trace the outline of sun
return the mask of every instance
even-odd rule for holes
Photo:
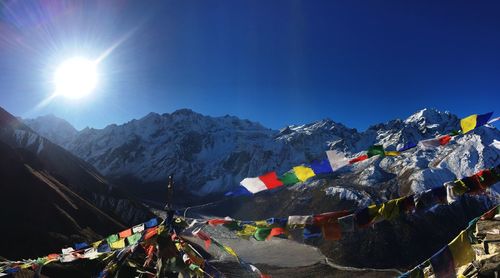
[[[55,95],[59,95],[74,99],[79,99],[88,95],[94,90],[98,82],[97,63],[82,57],[73,57],[63,62],[57,69],[54,76],[55,90]]]

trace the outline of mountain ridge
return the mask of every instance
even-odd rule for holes
[[[459,118],[449,112],[443,112],[433,109],[421,109],[405,119],[397,119],[373,125],[361,132],[329,119],[325,119],[308,124],[290,125],[278,130],[268,129],[257,123],[231,116],[213,117],[200,114],[188,109],[182,109],[169,114],[150,113],[139,119],[135,119],[121,125],[110,125],[102,129],[85,129],[78,132],[74,139],[66,141],[61,145],[71,152],[91,164],[106,176],[112,179],[133,179],[135,183],[150,184],[150,189],[159,187],[169,174],[175,173],[184,190],[200,196],[227,191],[237,185],[245,177],[257,176],[268,171],[276,171],[281,174],[294,166],[313,161],[324,157],[324,151],[334,149],[353,156],[365,151],[371,145],[380,144],[389,149],[396,150],[406,144],[448,133],[459,129]],[[480,167],[487,166],[500,155],[497,141],[500,136],[498,130],[493,127],[483,127],[484,131],[479,130],[465,136],[469,139],[460,141],[468,145],[467,152],[478,153],[484,152],[489,160],[486,164],[478,158],[469,167],[455,161],[451,171],[437,171],[443,173],[440,179],[467,174]],[[411,152],[420,155],[419,161],[412,161],[410,156],[401,155],[403,172],[409,175],[408,168],[414,168],[411,172],[426,171],[427,163],[433,161],[431,153],[418,151]],[[420,173],[409,190],[424,189],[414,185],[426,179],[432,179],[429,175]],[[372,174],[364,172],[364,179],[375,181],[378,171],[371,169]],[[444,148],[448,152],[453,152],[452,148],[446,147],[434,152],[445,156]],[[36,128],[32,121],[26,121],[32,128]],[[481,132],[486,137],[482,139],[477,137]],[[475,143],[467,142],[472,137]],[[441,164],[445,169],[448,165]],[[385,167],[390,167],[384,162]]]

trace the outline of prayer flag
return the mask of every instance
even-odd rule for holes
[[[283,185],[283,184],[278,178],[276,172],[270,172],[266,174],[258,177],[264,183],[267,188],[268,189],[272,189]]]
[[[75,250],[79,250],[84,249],[89,247],[88,243],[84,242],[80,243],[77,243],[73,246],[75,246]]]
[[[493,113],[494,112],[489,112],[489,113],[478,115],[477,114],[471,115],[465,118],[461,119],[460,124],[462,131],[463,135],[474,129],[481,126],[486,124],[491,117]]]
[[[400,154],[400,152],[398,151],[385,151],[385,156],[399,156]]]
[[[286,230],[284,228],[278,227],[274,227],[276,228],[272,228],[270,233],[266,239],[269,240],[273,237],[282,235],[286,235]]]
[[[208,250],[211,244],[211,239],[209,235],[205,233],[200,229],[200,228],[196,230],[191,233],[196,236],[202,240],[204,241],[205,247]]]
[[[326,159],[319,161],[315,161],[310,164],[312,165],[310,165],[313,171],[316,175],[322,174],[331,173],[333,172],[332,168],[328,159]]]
[[[440,142],[439,138],[433,138],[431,139],[423,140],[418,143],[419,146],[424,150],[433,149],[438,147],[441,146],[441,142]]]
[[[302,227],[307,224],[312,224],[313,222],[313,216],[289,216],[288,218],[287,225],[290,227]]]
[[[150,228],[158,225],[158,223],[157,218],[153,218],[151,219],[145,223],[145,227],[148,228]]]
[[[272,228],[266,227],[262,227],[264,228],[257,228],[254,234],[254,238],[259,241],[263,241],[268,237],[271,232]]]
[[[141,233],[135,233],[135,234],[128,236],[127,239],[128,245],[132,245],[136,243],[141,239],[142,235]]]
[[[247,190],[244,186],[239,185],[232,191],[226,193],[225,196],[231,196],[235,197],[240,196],[248,196],[253,194]]]
[[[455,268],[465,265],[475,260],[476,258],[474,250],[473,250],[469,240],[467,237],[467,230],[463,230],[452,242],[449,243],[448,247],[450,251],[453,258]]]
[[[363,155],[359,156],[349,161],[349,164],[353,164],[364,160],[368,159],[368,155]]]
[[[379,155],[383,157],[385,154],[385,153],[384,149],[382,145],[372,145],[374,146],[370,146],[367,152],[368,157],[372,157],[376,155]]]
[[[107,237],[107,242],[110,244],[117,241],[119,238],[120,237],[116,234],[114,234]]]
[[[321,228],[320,226],[312,225],[307,225],[304,227],[303,234],[303,238],[306,239],[314,238],[322,236],[321,235]]]
[[[337,223],[337,219],[348,215],[352,213],[351,211],[344,210],[342,211],[329,212],[325,213],[319,214],[313,216],[313,223],[319,225],[330,223]]]
[[[240,184],[253,194],[257,193],[261,191],[267,190],[267,188],[265,184],[262,180],[257,177],[258,178],[246,178],[241,181]]]
[[[409,142],[400,149],[397,151],[401,152],[411,149],[417,146],[417,144],[413,142]]]
[[[144,231],[145,227],[145,225],[144,224],[140,224],[138,225],[137,225],[133,227],[132,228],[132,232],[135,233],[142,233]]]
[[[335,223],[330,223],[324,224],[320,227],[322,227],[322,231],[323,237],[325,240],[340,240],[341,236],[341,227],[339,223],[337,222],[333,222]]]
[[[147,240],[157,235],[158,233],[158,228],[156,227],[151,228],[147,229],[145,234],[144,236],[144,240]]]
[[[123,237],[122,239],[118,239],[120,240],[114,242],[110,244],[111,249],[120,249],[125,248],[125,240]]]
[[[242,237],[248,239],[255,234],[258,228],[256,226],[250,225],[245,224],[241,230],[237,231],[237,236]]]
[[[452,137],[449,135],[445,135],[438,138],[438,139],[441,146],[445,145],[449,143]]]
[[[128,230],[125,230],[119,233],[119,237],[121,238],[125,238],[132,235],[132,230],[130,229],[126,229]]]
[[[303,182],[309,179],[310,178],[315,176],[315,175],[314,171],[310,168],[305,166],[297,166],[292,168],[294,169],[293,170],[298,179],[302,182]]]
[[[281,182],[285,185],[292,185],[297,183],[300,181],[297,177],[293,171],[291,171],[284,174],[279,178]]]
[[[335,171],[349,164],[349,160],[346,158],[344,154],[338,151],[334,150],[327,150],[326,153],[332,170]]]

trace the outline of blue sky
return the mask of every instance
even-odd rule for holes
[[[66,119],[78,128],[88,126],[100,128],[112,123],[121,123],[144,116],[149,112],[169,113],[181,108],[189,108],[203,114],[218,116],[229,114],[259,122],[271,128],[279,128],[289,124],[300,124],[326,118],[363,130],[370,125],[396,118],[405,118],[417,110],[426,107],[447,110],[460,116],[497,110],[500,99],[500,3],[493,1],[294,1],[290,0],[248,1],[27,1],[4,1],[0,3],[0,105],[17,116],[30,117],[51,113]],[[53,92],[52,77],[57,64],[73,56],[85,56],[94,59],[109,49],[113,49],[99,65],[100,81],[94,94],[79,101],[69,100],[59,97],[40,105]]]

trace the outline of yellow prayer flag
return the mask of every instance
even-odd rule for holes
[[[467,264],[475,260],[476,258],[474,250],[472,248],[468,238],[467,237],[467,230],[463,230],[451,243],[450,241],[448,248],[450,249],[455,265],[455,267],[459,267]]]
[[[477,119],[477,114],[474,114],[462,119],[461,119],[460,123],[462,131],[463,135],[464,134],[472,130],[476,127]]]
[[[225,246],[223,246],[226,252],[238,258],[237,254],[235,252],[231,247],[227,246],[223,245]]]
[[[104,240],[100,240],[91,244],[93,248],[96,248],[97,249],[102,242]]]
[[[249,237],[253,236],[257,228],[256,226],[248,225],[243,225],[243,229],[239,231],[236,232],[237,236],[243,237],[248,239]]]
[[[396,151],[385,151],[385,156],[396,156],[400,155],[400,152]]]
[[[305,166],[295,166],[297,167],[293,167],[294,172],[298,179],[302,182],[303,182],[309,179],[310,178],[315,176],[315,175],[314,171],[310,168]]]
[[[123,239],[119,239],[119,240],[114,242],[110,244],[111,249],[120,249],[125,248],[125,238],[121,238]]]

